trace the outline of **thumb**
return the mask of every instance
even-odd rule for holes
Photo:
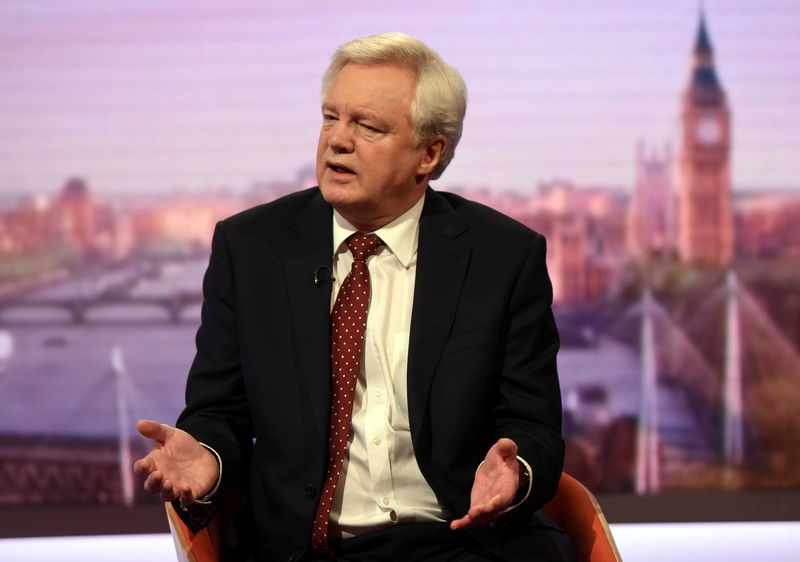
[[[137,422],[137,429],[141,435],[150,439],[160,442],[165,441],[170,433],[170,430],[175,430],[170,426],[151,420],[142,419]]]
[[[512,458],[516,457],[518,452],[518,448],[515,442],[508,438],[500,438],[496,444],[498,454],[504,459]]]

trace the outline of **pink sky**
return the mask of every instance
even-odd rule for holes
[[[319,124],[319,79],[335,46],[352,38],[386,30],[401,30],[422,39],[462,72],[470,92],[464,135],[452,165],[436,185],[528,189],[553,178],[626,188],[633,184],[635,147],[639,138],[657,145],[678,140],[680,95],[687,82],[690,52],[699,20],[696,0],[642,3],[634,0],[477,2],[334,2],[294,1],[278,8],[257,1],[213,2],[74,0],[70,1],[14,0],[0,3],[0,194],[56,191],[71,174],[85,177],[96,192],[164,192],[180,187],[193,191],[222,186],[243,190],[256,181],[293,178],[296,169],[312,164]],[[706,0],[705,7],[719,74],[731,102],[734,129],[733,182],[736,188],[800,188],[800,26],[800,5],[779,0],[760,1]]]

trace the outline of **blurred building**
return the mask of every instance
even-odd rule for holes
[[[85,255],[93,250],[95,241],[96,217],[98,207],[85,182],[77,177],[68,180],[59,194],[53,200],[42,193],[30,195],[21,198],[17,206],[0,214],[0,254],[9,254],[23,257],[38,254],[45,254],[57,248],[66,249],[78,255]]]
[[[669,144],[665,145],[662,151],[655,149],[648,151],[643,141],[637,147],[636,180],[628,207],[626,230],[626,247],[629,255],[635,257],[657,254],[662,255],[671,252],[675,247],[675,226],[674,197],[672,185],[672,152]]]
[[[118,205],[100,208],[97,217],[97,229],[95,235],[95,248],[99,254],[112,261],[122,261],[131,255],[136,246],[136,242],[132,219],[130,211]]]
[[[746,257],[800,257],[800,230],[797,226],[800,222],[800,192],[796,190],[770,191],[758,190],[751,193],[742,195],[736,199],[736,246],[737,254]]]
[[[242,203],[238,198],[222,194],[209,194],[201,196],[195,195],[183,197],[176,197],[139,209],[132,213],[132,227],[137,243],[145,243],[157,241],[178,241],[209,247],[216,223],[242,209]]]
[[[619,270],[624,258],[625,242],[625,218],[627,199],[622,193],[609,189],[582,187],[563,181],[553,181],[540,184],[538,193],[517,206],[509,215],[545,235],[548,242],[547,265],[554,287],[554,301],[565,304],[599,300],[605,296],[613,282],[614,273]]]
[[[682,129],[679,157],[678,184],[679,207],[678,236],[680,257],[684,262],[724,267],[733,259],[734,237],[730,169],[730,153],[731,139],[730,112],[724,91],[716,74],[713,50],[703,15],[701,14],[689,83],[682,100]]]
[[[47,197],[41,196],[29,196],[22,199],[16,208],[0,214],[0,254],[5,254],[36,251],[49,246],[60,240],[60,234],[53,219],[52,213]]]
[[[70,178],[66,183],[54,205],[53,211],[59,228],[62,234],[63,239],[83,253],[87,253],[93,249],[96,227],[97,205],[95,199],[91,194],[85,181],[80,178]]]

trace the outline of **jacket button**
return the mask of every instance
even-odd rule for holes
[[[306,497],[310,499],[312,499],[316,497],[316,493],[317,493],[315,486],[314,486],[310,483],[309,483],[305,485],[304,492]]]

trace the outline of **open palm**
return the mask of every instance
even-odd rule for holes
[[[467,514],[461,518],[451,522],[451,528],[455,530],[476,527],[488,524],[501,516],[514,499],[519,483],[519,468],[517,458],[517,446],[511,439],[501,438],[489,450],[483,462],[476,473],[470,497],[470,508]]]
[[[187,505],[208,493],[213,487],[219,475],[219,468],[216,460],[210,452],[189,434],[177,428],[150,420],[140,420],[136,427],[142,435],[154,441],[154,448],[147,456],[134,462],[134,471],[147,477],[143,486],[148,493],[161,495],[164,500],[169,501],[179,498],[183,505]]]

